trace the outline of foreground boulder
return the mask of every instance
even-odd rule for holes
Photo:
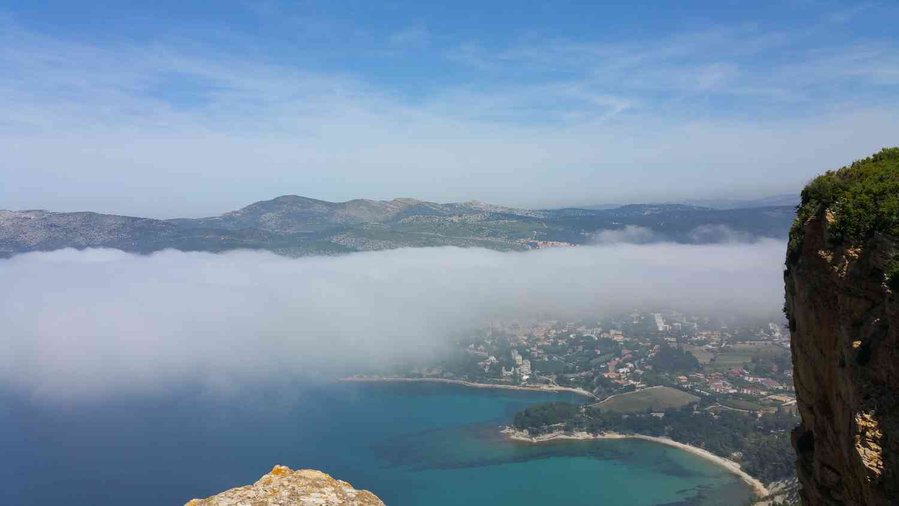
[[[193,499],[184,506],[353,506],[384,506],[383,502],[369,491],[355,489],[347,482],[335,479],[320,471],[303,469],[294,471],[285,466],[276,465],[271,472],[265,475],[252,485],[234,488],[205,499]]]

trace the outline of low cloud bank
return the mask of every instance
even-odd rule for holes
[[[632,244],[643,244],[673,242],[671,241],[694,244],[747,243],[753,243],[760,240],[769,239],[752,233],[735,229],[726,225],[718,224],[704,224],[696,227],[688,232],[672,236],[657,232],[649,228],[635,225],[627,225],[622,228],[602,230],[593,234],[590,243],[600,245],[619,244],[623,243]]]
[[[495,318],[527,318],[535,315],[586,316],[637,308],[667,308],[748,316],[776,316],[782,304],[782,241],[766,240],[750,244],[690,245],[668,244],[618,244],[517,253],[455,248],[406,249],[328,257],[291,259],[264,252],[187,253],[170,250],[144,257],[113,250],[60,251],[27,254],[0,261],[0,348],[0,385],[48,398],[90,397],[129,392],[156,391],[190,384],[243,385],[258,380],[324,374],[343,374],[361,368],[434,353],[449,337]]]
[[[634,225],[628,225],[619,229],[610,229],[599,231],[593,235],[593,243],[598,244],[617,244],[621,243],[636,244],[646,244],[656,242],[662,242],[662,238],[652,230],[648,228]]]

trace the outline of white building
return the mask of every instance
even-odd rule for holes
[[[658,330],[660,332],[666,331],[670,329],[669,325],[665,324],[663,317],[660,313],[652,313]]]

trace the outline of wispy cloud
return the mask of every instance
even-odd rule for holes
[[[802,32],[764,31],[756,27],[727,27],[675,34],[667,38],[638,41],[593,43],[565,40],[529,41],[503,48],[490,48],[468,43],[449,52],[448,58],[486,72],[530,78],[566,75],[567,81],[605,90],[609,93],[646,97],[643,101],[655,106],[678,102],[692,108],[703,105],[692,100],[698,96],[719,96],[746,100],[741,105],[763,107],[804,104],[824,98],[841,101],[853,98],[845,86],[868,85],[873,93],[895,92],[887,87],[899,66],[895,41],[871,41],[855,44],[838,41],[821,41],[827,34],[828,24],[823,22]]]
[[[389,40],[389,44],[394,47],[409,49],[420,49],[425,47],[429,44],[431,37],[430,31],[423,25],[415,25],[397,31],[390,35]]]

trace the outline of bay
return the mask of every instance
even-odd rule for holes
[[[252,483],[276,464],[322,470],[359,488],[369,489],[391,506],[510,505],[730,505],[747,503],[751,496],[748,486],[719,466],[675,448],[639,440],[569,441],[532,445],[504,440],[498,429],[529,404],[558,400],[581,401],[576,394],[477,389],[454,385],[407,383],[391,384],[329,383],[325,384],[269,384],[230,393],[182,392],[100,400],[46,401],[9,393],[2,396],[0,415],[0,504],[135,505],[180,505],[194,497],[204,497],[232,487]]]

